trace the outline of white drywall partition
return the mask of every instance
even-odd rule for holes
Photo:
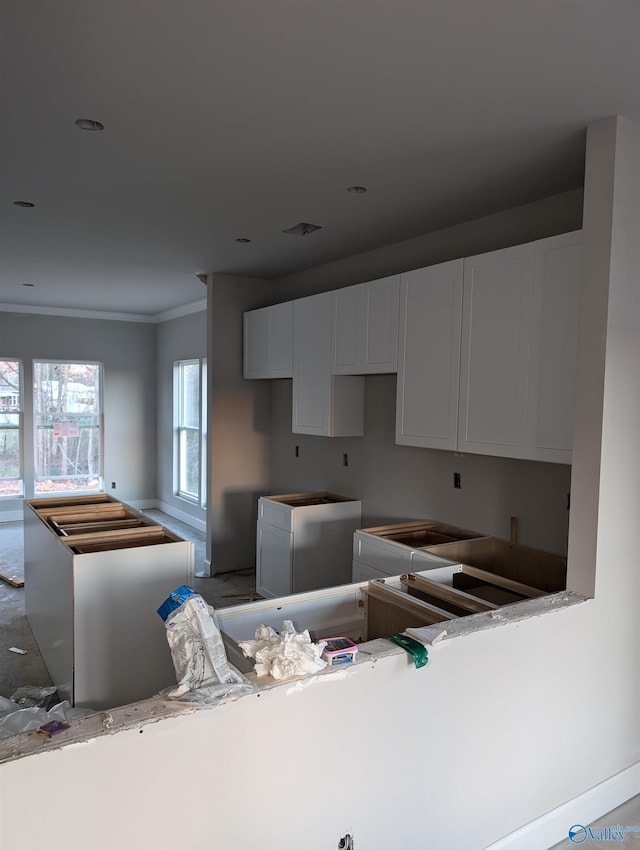
[[[563,807],[550,823],[548,814],[586,793],[584,813],[594,817],[592,789],[614,777],[640,775],[639,697],[638,533],[630,518],[637,503],[640,458],[636,446],[640,398],[626,387],[631,362],[640,362],[640,335],[629,333],[638,315],[636,237],[640,226],[640,196],[633,170],[640,170],[640,129],[618,118],[592,128],[585,194],[595,191],[594,176],[615,158],[612,229],[601,218],[588,224],[585,239],[612,244],[611,276],[598,279],[609,304],[604,381],[579,384],[579,393],[599,393],[603,399],[600,479],[585,475],[580,486],[599,491],[596,598],[571,607],[446,641],[432,650],[430,665],[417,671],[403,653],[252,695],[210,711],[174,717],[50,752],[9,761],[1,766],[0,841],[2,847],[99,850],[126,848],[234,850],[238,848],[327,850],[350,832],[358,850],[478,850],[519,830],[519,846],[547,846],[562,839],[575,821],[563,823]],[[572,540],[590,531],[592,496],[589,492],[572,520]],[[544,845],[539,837],[527,845],[521,835],[541,817],[547,825]],[[581,574],[570,550],[571,576]],[[620,783],[628,797],[640,789]],[[585,436],[575,463],[590,445]]]

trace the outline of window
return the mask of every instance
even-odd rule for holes
[[[206,361],[194,360],[185,360],[174,363],[174,412],[175,434],[175,490],[179,496],[204,506],[206,501]]]
[[[33,380],[35,444],[35,493],[98,490],[102,489],[102,430],[101,397],[102,369],[100,364],[35,361]]]
[[[14,497],[23,495],[22,456],[22,387],[21,362],[16,360],[0,360],[0,497]]]

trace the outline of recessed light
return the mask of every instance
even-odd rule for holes
[[[368,191],[366,187],[357,185],[347,187],[346,191],[353,193],[359,194],[360,193],[365,193]]]
[[[32,283],[23,283],[22,286],[29,287],[33,287],[36,285]]]
[[[92,119],[80,118],[75,121],[76,126],[82,130],[93,131],[100,131],[104,130],[104,125],[100,122]]]
[[[14,205],[25,208],[32,208],[36,206],[33,202],[23,201],[18,201],[20,200],[12,202]]]
[[[246,244],[251,242],[251,239],[244,237],[240,237],[235,239],[236,243]]]

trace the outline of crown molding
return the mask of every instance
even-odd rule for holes
[[[205,299],[195,302],[178,307],[154,315],[154,320],[159,323],[177,318],[197,312],[206,311],[207,307],[207,300]]]
[[[0,303],[0,312],[40,315],[54,317],[65,317],[155,324],[207,309],[207,299],[178,307],[156,314],[144,314],[86,310],[82,309],[49,307]]]

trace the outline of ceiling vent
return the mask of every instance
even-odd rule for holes
[[[305,236],[322,228],[320,226],[305,222],[300,222],[300,223],[288,229],[287,228],[281,232],[299,236]]]

